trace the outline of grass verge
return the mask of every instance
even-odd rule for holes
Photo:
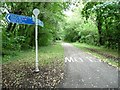
[[[34,73],[35,67],[35,50],[31,50],[19,52],[17,52],[16,56],[7,56],[3,57],[2,70],[3,82],[2,84],[3,88],[11,88],[11,89],[12,90],[12,88],[54,88],[58,85],[61,79],[63,79],[63,61],[64,63],[63,54],[64,51],[60,43],[57,43],[49,46],[40,47],[39,50],[39,66],[40,72],[36,73]]]
[[[51,63],[53,60],[54,62],[54,58],[57,58],[62,59],[63,57],[63,51],[64,53],[62,46],[61,47],[60,43],[57,43],[52,45],[41,47],[39,47],[38,55],[39,59],[39,64],[44,65]],[[16,51],[12,51],[12,54],[10,55],[5,55],[2,59],[2,64],[6,64],[11,62],[15,62],[19,61],[31,63],[32,61],[32,63],[35,62],[35,58],[36,52],[35,54],[35,49],[31,50],[21,51],[20,52]]]
[[[79,48],[84,51],[93,55],[98,58],[99,58],[104,62],[109,63],[107,64],[111,65],[115,67],[119,67],[120,68],[119,64],[120,66],[120,64],[117,63],[119,63],[118,60],[115,60],[112,58],[111,57],[118,58],[118,52],[115,50],[105,48],[101,46],[101,47],[90,45],[83,43],[79,43],[75,42],[77,43],[72,43],[75,47]],[[98,53],[102,53],[106,55],[102,55]],[[110,57],[108,58],[107,56],[112,56]],[[92,50],[94,51],[91,51]],[[95,51],[97,52],[94,52]]]

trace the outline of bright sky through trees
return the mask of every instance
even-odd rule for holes
[[[82,0],[72,0],[71,4],[69,6],[64,12],[64,14],[68,16],[72,16],[74,12],[74,9],[78,9],[78,8],[82,10],[82,9],[84,6]]]

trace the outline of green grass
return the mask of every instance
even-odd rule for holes
[[[2,30],[0,26],[0,65],[2,61],[2,54],[1,56],[2,52]]]
[[[83,43],[72,43],[75,47],[79,48],[84,51],[93,55],[98,58],[99,58],[103,61],[113,66],[118,67],[120,67],[120,66],[118,66],[118,62],[114,61],[113,59],[107,58],[102,55],[99,54],[95,52],[93,52],[87,49],[88,48],[97,50],[97,51],[111,55],[115,57],[118,57],[118,52],[115,50],[104,48],[102,45],[101,47],[90,45]]]
[[[40,65],[45,65],[49,64],[55,60],[63,60],[63,51],[64,53],[62,46],[61,47],[60,43],[57,43],[52,45],[41,47],[39,47],[39,52],[38,50],[39,54],[38,52],[39,62]],[[19,62],[17,61],[21,62],[25,62],[29,63],[34,64],[35,60],[35,49],[31,50],[23,51],[19,52],[15,52],[11,55],[6,55],[6,56],[2,58],[2,62],[3,64],[13,62]]]
[[[64,50],[60,43],[55,43],[49,46],[39,47],[39,54],[38,52],[39,60],[39,68],[40,72],[36,73],[34,73],[35,69],[35,49],[22,51],[20,52],[12,52],[12,54],[11,55],[7,55],[1,60],[3,60],[2,67],[3,82],[6,86],[7,87],[20,87],[18,86],[23,85],[23,87],[27,87],[32,86],[39,87],[40,84],[40,87],[44,87],[48,85],[52,87],[54,86],[51,86],[55,83],[56,86],[62,78],[63,69],[64,69],[63,65],[64,61],[63,55]],[[53,81],[57,80],[56,81],[56,82]],[[14,85],[14,86],[11,85],[15,84]]]

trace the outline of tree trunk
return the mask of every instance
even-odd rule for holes
[[[10,28],[11,30],[12,24],[13,23],[9,23],[7,27],[7,31],[6,29],[7,32],[11,31]]]
[[[11,31],[15,31],[14,30],[16,26],[16,23],[15,23],[12,28]]]
[[[99,36],[99,44],[102,45],[103,45],[102,36],[102,22],[101,17],[102,17],[100,13],[98,16],[97,14],[97,25]]]

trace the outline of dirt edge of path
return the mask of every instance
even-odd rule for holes
[[[17,62],[19,63],[19,65],[17,64],[13,64],[9,63],[9,64],[2,65],[2,88],[9,88],[9,90],[13,90],[13,88],[57,88],[57,86],[63,78],[64,74],[63,66],[63,62],[60,60],[56,60],[56,61],[49,65],[45,66],[41,66],[39,67],[40,71],[39,73],[35,73],[34,70],[34,66],[29,66],[31,65],[27,63],[21,64],[21,62]],[[17,65],[19,66],[16,66]]]

